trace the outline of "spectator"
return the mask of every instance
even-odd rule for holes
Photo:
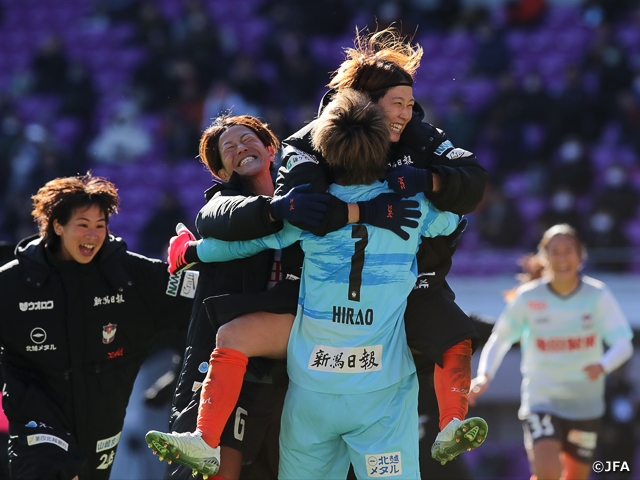
[[[534,123],[540,125],[546,125],[550,119],[550,112],[552,109],[552,98],[547,90],[543,79],[538,72],[528,72],[525,76],[522,82],[521,94],[522,98],[522,120],[526,123]]]
[[[618,122],[621,127],[621,142],[630,145],[634,148],[636,155],[640,157],[640,95],[630,90],[623,90],[616,96],[616,107],[613,119]]]
[[[446,131],[449,137],[454,144],[470,151],[475,144],[477,133],[477,119],[474,113],[469,110],[466,106],[461,95],[455,95],[450,99],[448,111],[445,114],[441,123],[444,131]],[[430,123],[438,120],[427,117]]]
[[[623,222],[632,218],[636,215],[640,201],[640,195],[635,187],[631,184],[627,168],[620,164],[613,164],[606,169],[603,176],[604,188],[597,195],[594,201],[595,208],[602,208],[614,213],[617,221]]]
[[[163,38],[154,38],[150,38],[149,53],[135,69],[132,76],[132,86],[133,92],[140,106],[142,111],[156,112],[162,109],[168,99],[173,98],[175,93],[173,84],[169,76],[170,66],[172,60],[171,45]]]
[[[259,109],[244,98],[241,93],[231,88],[231,82],[220,80],[212,83],[204,100],[203,113],[201,128],[206,128],[212,119],[228,111],[238,112],[242,112],[252,116],[259,116]]]
[[[601,208],[597,208],[592,212],[588,218],[585,237],[586,243],[590,250],[591,263],[599,270],[603,270],[619,272],[628,271],[632,257],[630,249],[630,242],[623,230],[623,225],[618,219],[614,212]]]
[[[419,25],[420,31],[431,30],[447,32],[454,28],[459,21],[463,8],[461,0],[438,0],[425,2],[420,0],[412,0],[409,2],[409,12],[408,17],[415,19],[414,21]]]
[[[270,86],[257,70],[257,65],[253,58],[246,54],[239,54],[233,60],[228,70],[228,82],[249,102],[258,105],[262,105],[268,102],[270,92]],[[291,94],[296,95],[294,90]]]
[[[162,194],[157,207],[150,215],[141,232],[140,250],[144,254],[154,258],[166,258],[166,254],[168,245],[168,239],[175,233],[175,226],[186,218],[186,213],[177,195],[171,190],[166,190]]]
[[[579,232],[583,232],[583,217],[578,211],[576,205],[576,200],[575,196],[570,190],[565,187],[561,187],[552,192],[549,206],[541,213],[536,222],[539,231],[543,232],[555,225],[561,223],[565,223],[569,225]]]
[[[482,239],[488,243],[491,247],[498,248],[508,248],[515,247],[519,244],[524,228],[522,219],[513,199],[506,199],[499,185],[495,187],[490,184],[485,193],[485,197],[483,202],[475,214],[476,222],[476,227]]]
[[[492,24],[490,20],[486,20],[477,26],[474,33],[476,42],[475,50],[473,54],[472,67],[472,71],[479,75],[490,77],[497,77],[507,72],[511,63],[511,54],[505,41],[502,31]]]
[[[494,98],[487,106],[481,116],[481,135],[493,148],[496,153],[496,171],[505,174],[510,172],[523,170],[527,156],[524,146],[524,138],[522,129],[524,110],[523,98],[520,89],[511,73],[507,73],[498,78],[498,89]]]
[[[603,117],[596,107],[592,98],[585,88],[581,69],[574,65],[570,65],[565,68],[563,85],[552,103],[551,121],[549,125],[550,141],[550,148],[555,149],[567,135],[573,134],[583,138],[595,138],[600,126]]]
[[[124,102],[118,105],[111,121],[89,145],[89,154],[95,162],[113,164],[124,164],[137,159],[149,152],[151,145],[151,136],[137,121],[137,108],[132,102]]]
[[[39,93],[61,93],[64,89],[67,79],[67,74],[69,63],[68,57],[64,50],[62,39],[56,35],[49,35],[39,44],[32,60],[31,69],[33,76],[33,91]]]
[[[593,180],[592,163],[582,139],[574,135],[568,135],[558,149],[556,161],[551,165],[550,176],[552,189],[566,188],[571,191],[574,195],[578,196],[591,192]]]
[[[639,413],[640,399],[636,381],[630,375],[629,362],[607,376],[605,387],[606,410],[603,418],[601,438],[599,446],[598,459],[602,461],[615,461],[626,462],[628,469],[616,471],[604,472],[599,476],[606,480],[631,480],[634,471],[635,459],[639,440],[636,430],[636,426],[640,420]]]
[[[547,9],[547,4],[546,0],[509,0],[506,4],[505,8],[507,20],[507,24],[513,27],[530,27],[536,25],[542,20]]]
[[[83,122],[89,124],[92,120],[94,110],[97,100],[97,93],[91,77],[85,65],[76,61],[71,61],[66,72],[66,79],[62,94],[62,101],[60,107],[59,114],[74,116]]]
[[[220,28],[213,24],[210,17],[201,0],[185,0],[179,17],[172,22],[172,33],[176,54],[189,59],[195,65],[204,85],[208,85],[219,72],[218,66],[225,60],[222,50],[220,35]]]
[[[134,40],[144,45],[154,44],[158,42],[169,43],[171,39],[171,30],[169,21],[165,17],[156,3],[149,0],[144,0],[139,6],[136,21],[136,26],[137,32]]]
[[[276,94],[283,104],[289,106],[297,105],[301,102],[313,101],[318,91],[318,86],[322,85],[325,75],[323,69],[315,62],[309,48],[309,38],[303,30],[295,28],[289,28],[282,31],[274,33],[266,44],[264,50],[264,57],[276,66],[277,74],[280,80],[276,88]]]
[[[584,69],[596,75],[598,88],[597,99],[600,111],[610,118],[615,112],[616,100],[619,92],[630,89],[633,77],[626,53],[614,38],[614,30],[610,24],[604,23],[595,29],[595,34],[591,43],[585,55]]]

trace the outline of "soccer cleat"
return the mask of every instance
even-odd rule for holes
[[[462,421],[456,418],[449,422],[441,432],[439,432],[431,449],[432,457],[443,465],[452,460],[464,451],[469,451],[480,446],[485,440],[488,430],[488,426],[485,420],[479,417],[473,417]]]
[[[161,460],[164,459],[186,466],[192,469],[193,475],[202,474],[204,479],[217,473],[220,467],[220,449],[211,447],[203,440],[200,432],[190,433],[180,433],[174,432],[170,434],[156,431],[149,431],[145,436],[146,442],[153,451],[159,455]]]

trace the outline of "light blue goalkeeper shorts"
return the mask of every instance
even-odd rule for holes
[[[360,479],[373,478],[419,479],[418,422],[418,385],[415,373],[405,377],[398,383],[381,390],[360,394],[327,394],[308,390],[290,382],[284,405],[281,424],[279,480],[296,480],[345,479],[351,462],[354,467],[356,476]]]

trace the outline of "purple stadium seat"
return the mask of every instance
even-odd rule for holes
[[[453,33],[447,36],[444,40],[444,45],[446,46],[446,50],[442,54],[448,57],[469,57],[473,52],[475,48],[475,40],[471,35],[463,31],[454,31]]]
[[[473,111],[477,111],[486,105],[494,96],[496,89],[495,82],[485,78],[477,78],[473,79],[460,80],[460,90],[465,100],[467,106]]]
[[[58,97],[49,95],[30,95],[22,98],[17,102],[18,113],[24,122],[41,122],[45,123],[52,117],[59,106],[60,101]]]
[[[621,131],[621,125],[617,122],[609,122],[604,126],[599,142],[602,145],[614,145],[618,143],[620,139]]]
[[[524,140],[528,149],[534,150],[538,150],[542,145],[545,139],[546,135],[546,131],[543,125],[532,123],[530,123],[523,126],[523,134]]]
[[[627,236],[631,242],[634,247],[640,247],[640,218],[635,218],[627,223],[624,230]]]
[[[615,37],[628,52],[636,53],[640,51],[640,25],[637,23],[628,23],[630,24],[620,25],[616,27]]]
[[[582,25],[582,18],[580,9],[574,5],[567,5],[557,4],[548,10],[545,20],[545,27],[554,28],[565,28],[578,25]]]
[[[82,128],[81,121],[73,117],[59,117],[50,126],[50,130],[52,135],[56,140],[59,145],[63,148],[70,148],[78,137]]]
[[[516,198],[523,197],[526,193],[529,186],[527,173],[517,173],[513,173],[507,176],[503,184],[503,191],[504,195],[510,198]]]
[[[519,29],[517,30],[511,30],[506,33],[505,38],[506,43],[513,55],[518,55],[525,50],[528,40],[528,36],[525,31]]]
[[[416,42],[422,47],[424,52],[423,57],[424,59],[428,59],[428,62],[423,65],[425,66],[429,66],[432,59],[437,58],[442,50],[446,47],[446,37],[438,34],[431,33],[429,34],[423,35],[416,39]]]
[[[517,200],[518,209],[526,223],[535,221],[545,208],[546,204],[545,199],[536,197],[523,196]]]

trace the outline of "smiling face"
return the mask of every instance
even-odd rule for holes
[[[548,265],[554,279],[565,282],[573,281],[577,279],[582,261],[581,254],[576,239],[571,236],[559,234],[549,240],[546,250]]]
[[[240,175],[244,177],[250,177],[269,172],[269,168],[275,157],[275,152],[273,148],[265,146],[255,132],[251,129],[242,125],[237,125],[231,127],[221,135],[218,142],[220,157],[224,168],[216,173],[222,180],[228,180],[235,170]]]
[[[390,138],[391,142],[398,142],[403,131],[406,125],[412,118],[412,109],[415,102],[413,95],[413,88],[410,86],[397,86],[389,89],[385,95],[377,103],[383,108],[386,122],[390,132]]]
[[[60,238],[60,250],[56,255],[63,261],[73,260],[83,264],[89,263],[96,255],[103,245],[107,234],[107,220],[105,215],[97,205],[76,209],[66,225],[61,225],[58,220],[54,220],[54,231]]]

